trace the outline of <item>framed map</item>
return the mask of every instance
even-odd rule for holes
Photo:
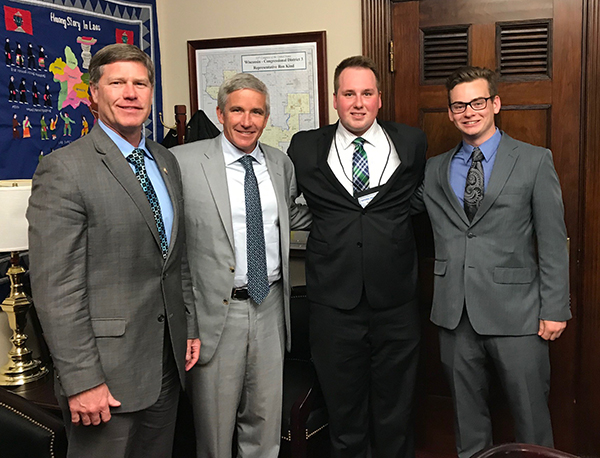
[[[269,90],[270,100],[270,116],[268,124],[261,137],[261,142],[286,151],[292,136],[300,130],[314,129],[328,124],[325,31],[303,33],[221,39],[188,41],[188,54],[191,108],[192,114],[201,108],[217,127],[222,128],[216,115],[218,89],[227,78],[241,72],[252,74],[265,83]]]

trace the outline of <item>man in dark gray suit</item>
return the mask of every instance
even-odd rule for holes
[[[462,134],[462,142],[455,148],[429,160],[426,167],[423,196],[432,224],[435,242],[434,293],[431,320],[440,327],[441,360],[449,381],[454,400],[457,449],[460,458],[466,458],[492,444],[492,431],[487,402],[489,378],[488,363],[492,363],[505,390],[515,422],[517,442],[553,446],[553,439],[548,404],[550,373],[548,341],[560,337],[570,316],[569,300],[567,239],[560,185],[549,150],[515,140],[496,128],[494,118],[501,108],[495,73],[490,70],[476,67],[465,67],[456,71],[447,80],[449,117]]]
[[[150,111],[154,84],[154,67],[149,57],[133,45],[118,44],[105,47],[92,57],[89,69],[92,98],[97,103],[99,121],[90,134],[44,158],[35,173],[29,208],[31,279],[35,303],[54,362],[57,396],[67,424],[70,457],[171,457],[178,396],[185,371],[197,361],[200,346],[194,309],[184,307],[182,283],[182,260],[185,235],[181,175],[176,159],[164,148],[143,136],[142,129]]]

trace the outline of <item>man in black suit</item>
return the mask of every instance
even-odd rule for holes
[[[379,76],[374,63],[365,56],[345,58],[336,68],[334,80],[334,104],[341,122],[320,129],[298,133],[293,137],[288,153],[295,165],[299,188],[303,192],[313,216],[313,222],[306,253],[307,293],[311,309],[310,325],[312,353],[330,415],[330,434],[335,457],[366,457],[370,447],[375,458],[413,457],[412,410],[420,333],[416,293],[417,271],[415,243],[409,215],[410,197],[422,180],[425,162],[426,140],[423,131],[400,124],[376,121],[381,99]]]

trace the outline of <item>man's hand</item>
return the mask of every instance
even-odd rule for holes
[[[185,366],[185,370],[188,371],[195,365],[199,358],[201,343],[197,337],[196,339],[188,339],[187,342],[186,361]]]
[[[122,404],[112,396],[106,384],[104,383],[93,388],[69,397],[68,399],[72,423],[77,424],[81,423],[86,426],[93,425],[98,425],[102,422],[108,422],[111,418],[110,407],[118,407]]]
[[[560,337],[560,336],[566,327],[567,324],[566,321],[560,322],[544,320],[540,320],[538,335],[545,340],[553,341]]]

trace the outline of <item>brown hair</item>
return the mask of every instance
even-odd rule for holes
[[[347,68],[363,68],[371,70],[375,75],[377,87],[378,91],[380,91],[380,78],[378,70],[374,61],[370,58],[365,56],[360,55],[356,56],[349,57],[340,62],[335,70],[334,77],[334,94],[337,94],[339,87],[339,83],[340,73]]]
[[[499,94],[497,89],[498,79],[497,73],[487,68],[471,66],[465,66],[454,71],[446,80],[446,87],[448,94],[448,103],[451,103],[450,96],[450,91],[459,84],[473,81],[479,79],[483,79],[487,81],[490,95],[492,98]]]
[[[96,86],[101,78],[103,73],[103,67],[109,64],[122,61],[140,62],[148,69],[148,77],[152,86],[154,86],[155,80],[155,75],[154,64],[148,55],[137,47],[133,45],[121,43],[117,43],[106,46],[98,51],[92,58],[89,65],[90,85]]]

